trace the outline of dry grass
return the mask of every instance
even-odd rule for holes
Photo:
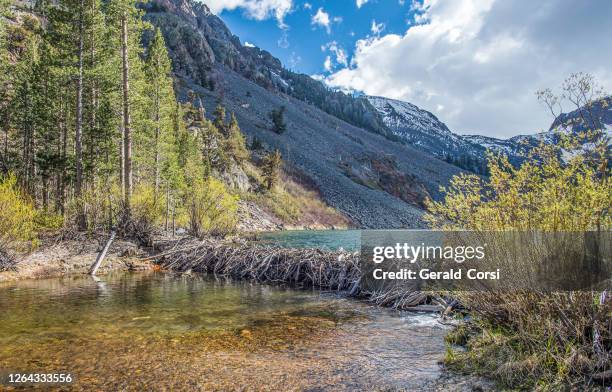
[[[485,292],[459,293],[462,303],[467,304],[476,321],[479,332],[466,339],[468,351],[455,353],[447,358],[447,363],[451,368],[493,376],[505,386],[528,389],[557,390],[562,387],[589,388],[603,388],[611,382],[599,381],[594,376],[609,369],[612,361],[612,304],[607,293],[594,291],[545,293],[534,291],[522,291],[513,293]]]
[[[329,206],[323,201],[315,183],[295,168],[285,167],[281,174],[279,184],[269,191],[263,191],[263,179],[258,168],[252,165],[245,165],[244,169],[252,182],[259,185],[260,192],[240,194],[241,198],[254,202],[261,207],[268,213],[276,217],[288,226],[299,227],[326,227],[345,228],[351,226],[350,220],[342,214]]]

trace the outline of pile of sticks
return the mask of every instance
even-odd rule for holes
[[[145,259],[154,261],[163,268],[179,272],[200,272],[229,277],[239,280],[250,280],[262,283],[283,284],[298,288],[315,288],[325,290],[341,291],[351,296],[362,298],[381,306],[403,309],[431,311],[443,310],[442,304],[438,307],[436,300],[427,293],[416,291],[399,291],[397,287],[374,292],[362,290],[360,286],[361,274],[359,254],[342,251],[324,251],[317,249],[294,249],[265,246],[249,243],[233,243],[209,239],[203,241],[187,240],[161,245],[162,253]]]

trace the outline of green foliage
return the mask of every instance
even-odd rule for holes
[[[286,109],[283,105],[278,109],[274,109],[270,112],[269,116],[271,120],[273,125],[272,130],[278,134],[281,134],[285,132],[287,128],[284,118],[284,114]]]
[[[152,150],[148,154],[153,157],[153,176],[156,193],[159,189],[160,183],[163,180],[167,187],[176,190],[181,182],[176,181],[178,174],[178,151],[173,130],[174,124],[174,112],[176,108],[176,101],[173,88],[171,74],[171,66],[163,37],[158,28],[148,49],[145,67],[146,78],[148,83],[146,92],[152,104],[149,109],[149,115],[150,125],[154,130]]]
[[[229,194],[222,182],[211,177],[205,180],[199,180],[195,183],[192,191],[187,197],[189,220],[189,227],[191,234],[200,238],[208,234],[217,235],[225,235],[234,231],[236,227],[237,221],[238,197]]]
[[[15,247],[19,248],[25,244],[32,244],[35,239],[35,223],[36,211],[33,205],[18,187],[16,178],[13,174],[0,178],[0,250],[6,250],[9,248]]]
[[[165,199],[163,195],[157,195],[153,186],[149,184],[139,184],[135,189],[131,199],[132,218],[141,225],[152,231],[155,225],[161,223],[164,212]]]
[[[255,151],[263,150],[264,147],[261,141],[255,136],[254,136],[249,147],[250,150]]]
[[[534,289],[527,292],[453,292],[474,316],[474,323],[482,332],[468,338],[468,352],[455,352],[447,358],[447,366],[462,371],[471,371],[494,377],[507,386],[532,389],[537,386],[554,390],[564,385],[589,383],[591,374],[605,370],[609,358],[611,338],[609,324],[600,320],[609,320],[612,302],[600,300],[606,296],[597,291],[546,293]],[[610,230],[612,223],[609,209],[612,204],[612,188],[609,183],[610,172],[604,139],[592,154],[579,153],[566,162],[561,160],[561,148],[577,149],[574,138],[569,136],[559,145],[542,145],[533,151],[533,155],[518,168],[513,167],[504,156],[489,156],[489,178],[483,179],[477,176],[462,174],[452,179],[450,187],[444,189],[445,197],[441,202],[428,201],[429,212],[427,219],[434,227],[449,230],[502,231],[514,230],[525,231],[535,230],[561,232],[566,231]],[[450,338],[460,343],[466,343],[465,336],[460,330]],[[516,268],[515,275],[520,277],[520,268]]]
[[[225,136],[227,136],[227,128],[225,123],[226,119],[226,111],[224,106],[220,104],[218,104],[213,114],[213,124],[219,132]]]
[[[275,150],[275,151],[266,155],[263,160],[262,165],[262,173],[264,178],[266,189],[270,190],[277,184],[279,177],[279,171],[282,164],[282,158],[281,154],[279,150]]]
[[[248,159],[250,155],[246,147],[246,143],[245,138],[242,133],[240,129],[236,118],[233,112],[228,127],[228,133],[226,141],[226,146],[225,150],[230,154],[238,164],[241,164]]]
[[[60,214],[48,211],[42,210],[37,210],[34,220],[36,229],[36,232],[48,231],[53,232],[60,229],[64,226],[64,217]]]
[[[611,227],[612,223],[609,212],[609,207],[612,200],[612,189],[609,185],[609,168],[588,161],[584,155],[576,155],[567,163],[560,162],[560,146],[542,145],[533,152],[533,159],[526,162],[518,168],[513,167],[504,156],[489,156],[489,179],[483,179],[475,175],[462,174],[453,178],[449,188],[442,188],[446,195],[442,202],[428,201],[429,214],[426,218],[433,226],[445,229],[495,230],[528,230],[535,229],[549,231],[581,231]]]

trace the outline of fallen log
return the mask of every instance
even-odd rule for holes
[[[114,239],[115,239],[116,233],[115,231],[112,231],[109,239],[105,246],[102,250],[98,255],[96,260],[92,266],[90,267],[89,274],[93,276],[95,275],[98,269],[105,257]]]

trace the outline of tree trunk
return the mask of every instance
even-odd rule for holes
[[[119,163],[120,167],[119,173],[121,188],[121,195],[125,195],[125,188],[124,165],[125,161],[124,154],[124,141],[123,134],[124,136],[123,117],[123,111],[121,111],[121,115],[120,136],[121,134],[120,141],[119,155],[120,161]]]
[[[60,103],[61,111],[60,119],[61,145],[61,159],[62,163],[58,180],[58,206],[62,216],[64,215],[65,211],[65,201],[66,169],[67,147],[67,130],[66,121],[67,121],[65,116],[66,112],[64,109],[64,105]]]
[[[128,23],[125,11],[121,19],[121,42],[122,58],[123,106],[123,119],[124,169],[124,180],[125,184],[124,195],[124,206],[126,210],[126,218],[130,218],[130,199],[132,195],[132,164],[131,160],[132,156],[131,126],[130,121],[129,94],[129,70],[128,47]]]
[[[76,166],[75,189],[75,196],[77,200],[77,207],[78,211],[77,224],[80,230],[84,230],[86,225],[82,199],[83,175],[82,137],[82,129],[83,105],[82,101],[83,89],[83,69],[84,13],[84,0],[80,0],[79,29],[78,65],[76,107],[76,125],[75,140]]]
[[[168,223],[170,208],[170,196],[169,187],[167,187],[166,198],[165,220],[164,227],[166,233],[168,230]]]
[[[97,132],[97,120],[96,116],[98,108],[98,99],[96,85],[96,79],[92,77],[90,88],[90,97],[91,101],[90,116],[90,123],[89,152],[90,168],[88,182],[93,191],[96,165],[95,162],[95,143]],[[90,66],[95,69],[96,57],[96,30],[91,27],[90,36]],[[95,20],[96,5],[96,1],[91,1],[90,16],[92,21]]]
[[[159,166],[160,156],[159,146],[160,132],[160,102],[159,91],[156,91],[155,103],[156,107],[155,119],[156,123],[155,136],[155,190],[154,194],[155,202],[157,202],[157,198],[158,194],[160,179],[160,170]]]
[[[43,210],[46,211],[48,210],[48,178],[46,172],[42,177],[42,196]]]

